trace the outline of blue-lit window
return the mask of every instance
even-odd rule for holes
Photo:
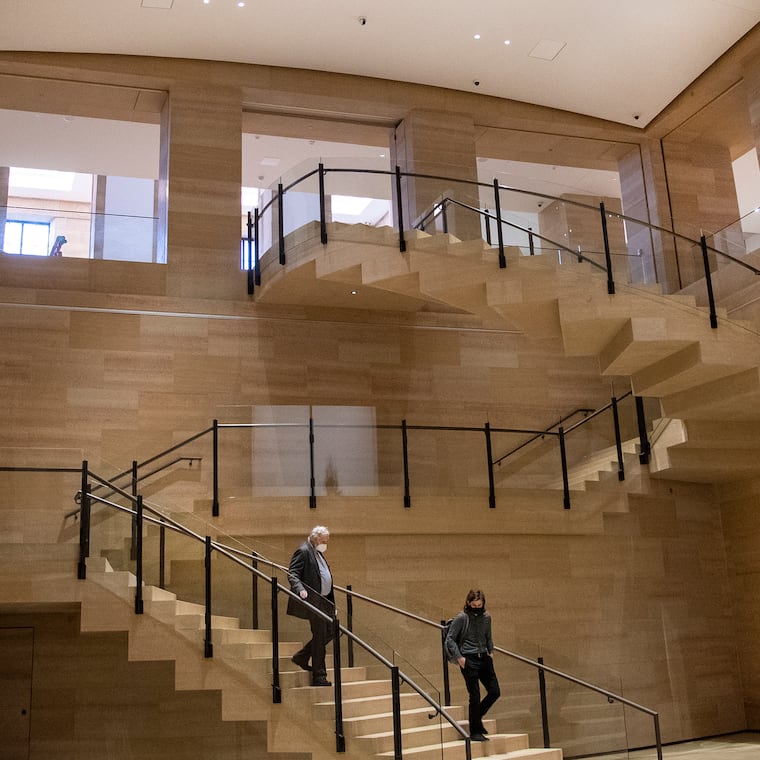
[[[49,223],[9,220],[5,224],[3,251],[9,254],[44,256],[49,255],[49,245],[50,227]]]

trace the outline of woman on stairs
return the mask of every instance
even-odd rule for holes
[[[449,660],[458,663],[469,694],[469,728],[471,741],[487,741],[486,732],[481,719],[500,696],[500,689],[493,663],[493,643],[491,629],[491,618],[485,608],[485,597],[482,591],[473,589],[468,592],[463,610],[451,622],[445,640],[445,648]],[[481,702],[480,689],[481,682],[487,691]]]

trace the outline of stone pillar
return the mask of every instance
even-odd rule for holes
[[[107,176],[101,175],[93,175],[92,202],[92,209],[93,211],[91,221],[90,244],[91,248],[90,253],[91,258],[96,259],[103,259],[106,204],[106,196]]]
[[[748,113],[754,139],[754,144],[760,156],[760,54],[756,54],[747,58],[742,61],[743,71],[743,81],[747,104]]]
[[[440,177],[477,181],[474,120],[468,115],[435,111],[414,110],[395,128],[391,142],[391,165],[400,167],[401,171]],[[431,209],[432,205],[443,197],[450,197],[474,207],[479,208],[478,187],[432,179],[403,178],[402,183],[402,198],[405,229],[411,228],[415,220]],[[451,205],[447,212],[448,232],[463,240],[482,237],[480,216],[473,212]]]
[[[162,119],[162,143],[160,159],[159,200],[159,227],[165,227],[167,244],[166,260],[168,266],[167,295],[179,297],[229,299],[240,299],[246,292],[246,278],[240,267],[242,149],[242,97],[239,89],[219,86],[179,83],[171,88]]]
[[[663,140],[663,157],[665,162],[669,202],[675,231],[692,239],[699,240],[701,234],[710,235],[736,223],[740,216],[734,180],[731,155],[728,147],[694,141],[679,141],[676,137]],[[679,281],[682,288],[704,278],[704,265],[700,248],[676,239],[676,259]],[[712,264],[720,266],[726,262],[716,260]],[[742,254],[743,250],[735,250],[734,254]],[[721,236],[723,243],[727,237],[725,233]]]
[[[667,181],[660,141],[646,141],[619,159],[618,166],[621,189],[622,211],[624,215],[667,229],[671,228],[670,210],[668,200]],[[673,236],[661,233],[646,226],[626,223],[626,233],[629,254],[633,255],[629,260],[632,282],[658,282],[666,293],[675,292],[680,289]],[[632,257],[641,250],[640,258]]]

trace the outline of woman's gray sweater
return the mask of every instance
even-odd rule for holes
[[[491,618],[488,612],[480,616],[471,615],[464,611],[455,616],[450,624],[445,643],[446,653],[452,661],[468,654],[475,654],[484,653],[493,654],[493,644],[491,630]]]

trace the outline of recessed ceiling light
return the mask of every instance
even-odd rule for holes
[[[351,295],[357,295],[359,291],[353,290],[351,291]]]
[[[244,2],[241,0],[237,3],[237,6],[241,8],[244,7],[245,7],[245,2]]]
[[[472,37],[476,40],[482,39],[480,34],[476,34]]]
[[[506,45],[510,45],[511,44],[511,40],[508,39],[504,41],[505,46]]]

